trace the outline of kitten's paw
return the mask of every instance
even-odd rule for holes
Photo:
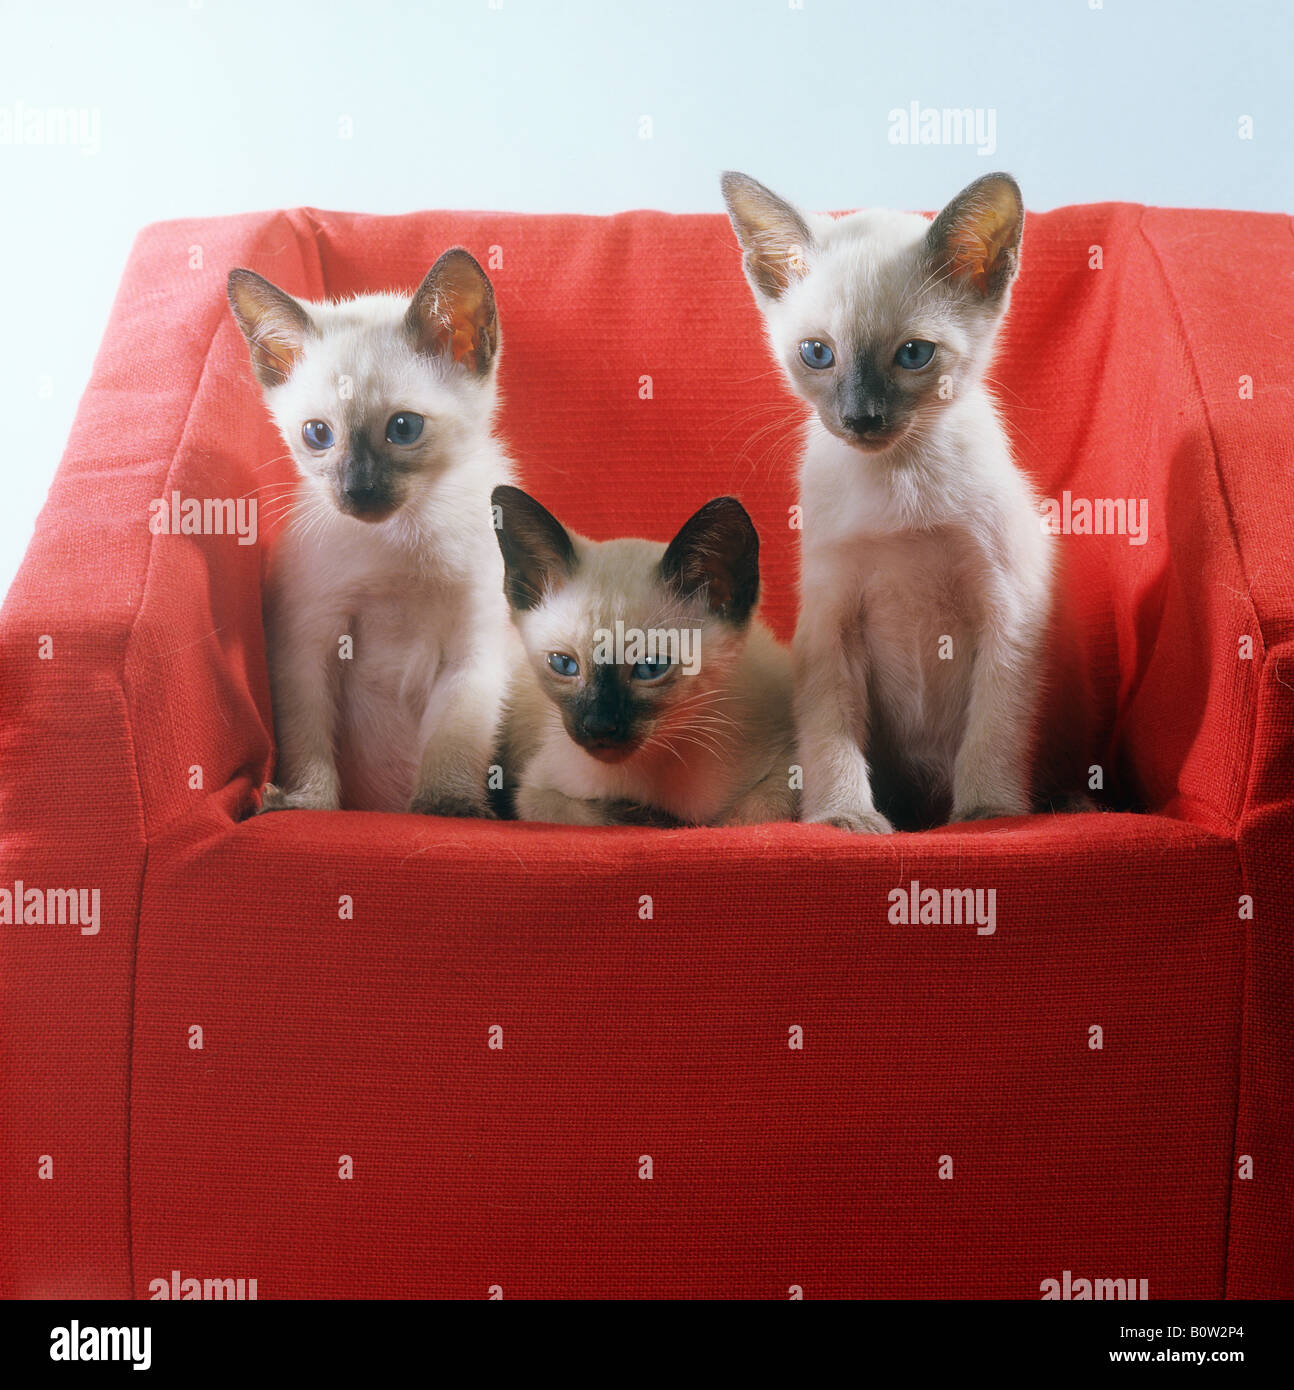
[[[1012,804],[983,804],[965,808],[954,807],[950,823],[975,821],[1017,817],[1028,813],[1025,809]]]
[[[254,813],[258,815],[276,811],[297,810],[331,810],[338,809],[336,803],[312,791],[300,790],[289,792],[272,783],[267,783],[262,791],[261,803]]]
[[[747,826],[783,822],[793,822],[799,818],[796,794],[779,779],[775,784],[758,786],[739,800],[719,823],[726,826]]]
[[[1048,810],[1055,814],[1077,814],[1100,813],[1105,809],[1086,793],[1057,794],[1046,799],[1043,804],[1043,809]]]
[[[412,797],[409,809],[414,814],[451,818],[477,818],[498,819],[497,813],[483,800],[476,800],[464,795],[446,791],[432,792],[418,792]]]
[[[684,823],[666,811],[656,807],[625,800],[615,800],[602,803],[607,825],[651,827],[661,829],[683,828]]]
[[[839,813],[830,813],[810,818],[809,823],[824,824],[856,834],[872,834],[887,835],[893,833],[894,827],[888,819],[877,810]]]

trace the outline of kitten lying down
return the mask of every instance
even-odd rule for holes
[[[639,824],[738,825],[795,818],[797,794],[792,790],[793,734],[789,656],[753,614],[759,590],[758,535],[744,508],[733,497],[715,498],[688,520],[669,545],[630,538],[597,543],[569,532],[544,507],[520,489],[502,485],[493,491],[496,531],[505,566],[505,591],[524,649],[505,712],[503,766],[513,812],[522,819],[585,825]]]

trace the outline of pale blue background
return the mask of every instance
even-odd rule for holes
[[[0,146],[0,274],[3,291],[0,379],[7,499],[0,511],[0,593],[14,572],[65,441],[133,234],[149,220],[300,204],[394,213],[427,206],[601,212],[644,206],[681,211],[719,210],[716,174],[724,166],[744,169],[808,206],[827,209],[875,202],[928,210],[992,167],[1015,172],[1033,209],[1100,199],[1289,211],[1294,203],[1294,4],[1189,0],[1042,0],[893,0],[687,0],[451,0],[420,4],[203,0],[6,3],[0,4],[0,106],[83,106],[101,111],[101,150]],[[986,159],[970,148],[890,145],[887,114],[916,100],[924,106],[996,108],[998,150]],[[1243,115],[1254,120],[1252,141],[1237,137]],[[639,138],[641,116],[652,118],[652,139]],[[353,120],[353,138],[339,139],[342,116]]]

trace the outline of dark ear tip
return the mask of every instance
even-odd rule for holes
[[[994,184],[1005,185],[1010,191],[1019,205],[1023,207],[1022,193],[1019,184],[1013,175],[1005,171],[996,171],[981,177],[977,182],[984,184]]]
[[[486,272],[474,255],[462,245],[455,245],[446,249],[437,259],[432,268],[433,273],[437,270],[456,263],[469,267],[489,285],[489,278]]]
[[[523,500],[531,500],[524,491],[512,485],[498,485],[492,490],[491,497],[492,505],[502,506],[506,503],[513,503]]]
[[[775,197],[761,184],[751,176],[742,172],[729,170],[722,173],[720,179],[721,194],[730,217],[736,217],[740,215],[746,203],[752,199]]]
[[[734,497],[726,495],[709,500],[686,521],[666,549],[660,564],[660,574],[686,597],[703,591],[711,611],[741,625],[750,615],[758,596],[758,533],[744,506]]]
[[[731,170],[726,170],[720,176],[721,192],[725,202],[730,208],[740,199],[762,194],[772,196],[764,186],[751,176],[743,172]]]
[[[238,311],[237,293],[244,290],[250,291],[257,301],[275,297],[296,303],[293,297],[260,274],[245,267],[235,267],[229,271],[226,284],[227,296],[231,305]]]
[[[752,519],[743,504],[735,496],[725,495],[709,501],[700,511],[704,514],[722,518],[728,523],[756,538],[758,534]]]
[[[720,508],[726,511],[733,511],[739,513],[749,521],[749,515],[746,509],[739,499],[732,495],[726,494],[712,499],[706,506]]]

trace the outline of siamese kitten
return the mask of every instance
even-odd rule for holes
[[[522,819],[575,824],[746,824],[795,818],[795,793],[790,789],[794,747],[789,656],[752,614],[759,594],[758,535],[745,509],[731,496],[712,500],[687,521],[668,546],[633,538],[596,543],[569,532],[535,500],[515,487],[502,486],[493,495],[506,592],[524,649],[509,702],[503,760],[516,814]]]
[[[1017,269],[1024,213],[1018,186],[1007,174],[990,174],[972,183],[934,219],[878,209],[835,219],[801,213],[745,174],[727,173],[722,189],[773,351],[794,391],[811,406],[801,478],[803,514],[801,615],[794,644],[799,759],[804,769],[803,818],[864,833],[937,823],[1025,814],[1030,808],[1030,744],[1051,595],[1051,553],[1030,486],[1016,467],[984,378]]]
[[[267,786],[261,810],[344,808],[488,816],[487,779],[516,641],[502,594],[503,569],[489,522],[491,489],[512,476],[511,464],[491,432],[500,331],[492,285],[471,254],[455,247],[441,255],[412,298],[377,293],[338,303],[301,303],[247,269],[232,270],[227,287],[232,310],[250,348],[253,369],[299,473],[297,502],[272,555],[266,601],[268,656],[278,748],[277,785]]]

